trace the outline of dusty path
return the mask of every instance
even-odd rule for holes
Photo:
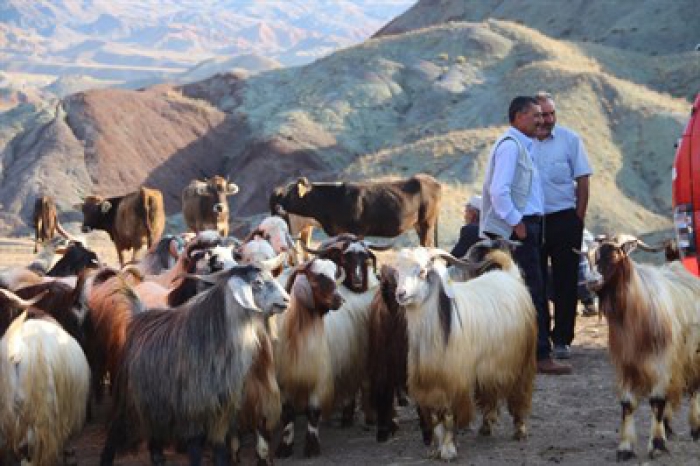
[[[474,428],[460,432],[457,439],[459,456],[457,464],[482,465],[542,465],[549,464],[586,465],[614,464],[621,410],[616,398],[614,376],[606,351],[607,325],[596,317],[578,318],[577,336],[572,349],[572,363],[576,372],[569,376],[537,376],[529,439],[522,442],[511,441],[511,425],[508,415],[503,413],[492,438],[478,438]],[[363,427],[358,414],[355,427],[341,431],[337,417],[321,425],[322,457],[312,460],[302,459],[304,424],[302,417],[297,420],[297,442],[294,458],[287,460],[276,460],[277,464],[407,465],[437,463],[427,457],[427,449],[423,446],[413,408],[401,409],[400,430],[388,444],[376,444],[373,431]],[[649,406],[645,401],[637,413],[637,430],[639,437],[637,448],[639,459],[629,464],[700,465],[700,443],[691,442],[687,420],[688,403],[685,399],[673,425],[677,435],[668,443],[672,454],[649,462],[645,452],[649,434]],[[79,464],[92,466],[97,464],[104,437],[104,407],[75,442]],[[0,266],[28,263],[31,257],[31,241],[0,238]],[[116,465],[149,465],[148,456],[143,450],[138,456],[123,456]],[[109,263],[114,263],[114,253],[106,240],[99,240],[94,248]],[[245,438],[243,447],[244,464],[252,464],[252,438]],[[168,464],[187,465],[185,457],[169,452]]]

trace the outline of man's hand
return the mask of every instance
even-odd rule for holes
[[[527,236],[527,229],[525,224],[521,221],[514,227],[514,232],[517,238],[521,240],[524,240]]]

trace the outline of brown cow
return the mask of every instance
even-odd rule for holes
[[[304,177],[300,178],[295,182],[276,188],[270,196],[269,204],[271,213],[276,214],[280,212],[280,207],[285,213],[314,218],[330,237],[343,233],[352,233],[359,236],[374,236],[393,237],[403,233],[412,227],[416,230],[421,246],[437,246],[437,225],[441,196],[441,185],[434,177],[424,174],[417,174],[409,178],[394,181],[362,182],[313,183]]]
[[[99,196],[88,196],[84,201],[82,208],[84,218],[82,230],[85,234],[93,229],[99,229],[108,232],[115,245],[121,267],[125,264],[124,255],[125,250],[132,249],[132,260],[135,260],[138,252],[143,246],[149,247],[159,241],[165,226],[165,213],[162,193],[158,190],[141,187],[139,191],[122,196],[105,199]]]
[[[34,253],[38,252],[38,244],[43,243],[48,240],[52,240],[57,232],[67,239],[71,240],[72,238],[60,224],[57,217],[57,209],[54,201],[52,197],[44,195],[36,198],[32,218],[33,226],[35,230],[35,242]]]
[[[188,228],[196,233],[205,230],[215,230],[223,237],[228,236],[229,226],[229,210],[227,197],[236,194],[239,190],[238,186],[217,175],[210,179],[204,181],[192,180],[182,193],[182,207],[184,220]]]

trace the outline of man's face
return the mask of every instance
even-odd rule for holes
[[[541,106],[537,104],[532,104],[521,112],[517,113],[515,120],[515,127],[524,134],[529,137],[535,137],[539,128],[543,123]]]
[[[542,113],[542,118],[543,122],[538,129],[537,134],[538,139],[544,139],[550,136],[554,127],[556,123],[556,116],[555,105],[553,101],[549,99],[545,99],[547,100],[539,101]]]

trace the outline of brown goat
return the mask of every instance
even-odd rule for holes
[[[654,251],[661,248],[651,248],[636,238],[624,234],[611,239],[603,237],[588,251],[592,270],[587,283],[599,296],[601,310],[606,317],[609,328],[609,352],[617,373],[622,411],[621,440],[617,449],[617,460],[627,460],[635,457],[634,446],[636,442],[634,415],[640,398],[648,396],[652,412],[652,431],[647,448],[651,458],[666,451],[666,431],[670,431],[670,422],[673,411],[679,406],[684,390],[691,395],[690,423],[692,438],[697,441],[700,437],[700,355],[697,350],[700,346],[700,281],[676,262],[660,267],[635,263],[628,255],[636,248]]]

